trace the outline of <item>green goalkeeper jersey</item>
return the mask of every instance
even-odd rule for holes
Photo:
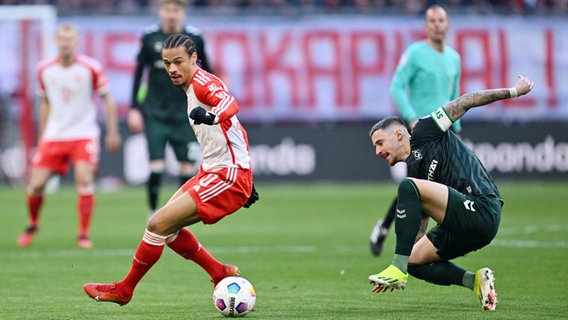
[[[433,48],[425,41],[420,41],[409,46],[401,57],[390,86],[390,90],[392,98],[403,119],[407,121],[424,117],[459,96],[459,81],[461,74],[460,57],[458,53],[447,45],[441,53]],[[454,125],[454,131],[461,132],[461,126],[458,120]]]
[[[408,166],[408,176],[440,183],[453,188],[463,193],[478,196],[489,195],[501,198],[495,182],[472,150],[459,138],[451,131],[442,128],[434,121],[433,117],[427,117],[418,121],[411,135],[411,154],[406,161]]]
[[[169,35],[163,32],[159,25],[153,25],[146,30],[143,36],[140,50],[137,57],[137,64],[134,79],[131,106],[141,110],[146,120],[154,119],[169,122],[187,122],[187,98],[185,92],[181,89],[174,86],[164,67],[161,54],[162,44]],[[195,44],[198,60],[201,67],[207,71],[211,71],[205,51],[203,38],[200,33],[200,30],[191,26],[185,26],[183,33],[191,38]],[[139,100],[139,92],[144,74],[147,69],[147,92],[141,102]]]

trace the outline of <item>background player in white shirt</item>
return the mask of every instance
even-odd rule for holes
[[[79,223],[77,244],[83,248],[92,248],[92,242],[88,235],[94,204],[94,178],[99,158],[99,141],[100,131],[96,117],[96,108],[93,98],[94,92],[100,95],[105,106],[106,126],[105,147],[113,152],[120,148],[121,140],[118,130],[115,104],[109,90],[108,81],[100,64],[90,57],[76,53],[78,42],[78,30],[73,24],[62,24],[57,28],[56,41],[59,53],[56,57],[42,61],[38,65],[39,93],[40,97],[39,116],[38,149],[33,159],[29,182],[27,188],[27,202],[29,218],[28,226],[19,237],[17,242],[20,247],[26,247],[30,245],[39,228],[39,216],[43,201],[44,189],[49,178],[56,174],[65,174],[71,162],[74,168],[76,189],[78,194],[77,204]]]
[[[148,221],[144,235],[135,253],[130,271],[123,280],[111,284],[85,283],[84,289],[88,296],[98,301],[106,301],[124,305],[131,300],[135,287],[146,273],[160,258],[165,244],[181,256],[197,263],[210,275],[215,285],[225,277],[240,274],[238,267],[219,262],[201,245],[193,233],[184,227],[200,222],[212,224],[243,207],[248,207],[258,199],[258,195],[254,189],[251,169],[247,134],[236,117],[239,107],[233,96],[228,92],[224,83],[215,76],[198,67],[195,45],[187,35],[175,34],[168,37],[163,43],[162,56],[165,67],[174,85],[185,90],[188,101],[188,116],[202,150],[202,164],[197,174],[176,191],[167,204],[157,211]]]

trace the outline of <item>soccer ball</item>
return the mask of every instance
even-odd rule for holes
[[[242,317],[249,313],[254,307],[256,300],[256,294],[254,288],[250,282],[243,277],[231,276],[224,279],[217,284],[213,292],[213,300],[215,308],[223,315],[227,317]]]

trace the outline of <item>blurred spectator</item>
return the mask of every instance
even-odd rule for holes
[[[385,12],[390,14],[417,15],[422,14],[427,6],[435,3],[446,6],[449,11],[461,13],[482,14],[511,14],[564,15],[568,13],[568,0],[192,0],[188,2],[190,8],[203,9],[209,13],[221,15],[232,15],[244,12],[254,14],[296,14],[357,13],[371,14]],[[0,0],[0,5],[45,4],[57,5],[59,15],[84,14],[122,14],[131,15],[155,12],[157,0]]]

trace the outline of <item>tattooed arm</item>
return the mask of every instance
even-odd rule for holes
[[[533,81],[521,75],[514,86],[510,88],[492,89],[474,92],[465,94],[447,103],[443,108],[452,121],[455,121],[462,117],[470,108],[486,105],[496,101],[521,96],[530,92],[534,85]]]

